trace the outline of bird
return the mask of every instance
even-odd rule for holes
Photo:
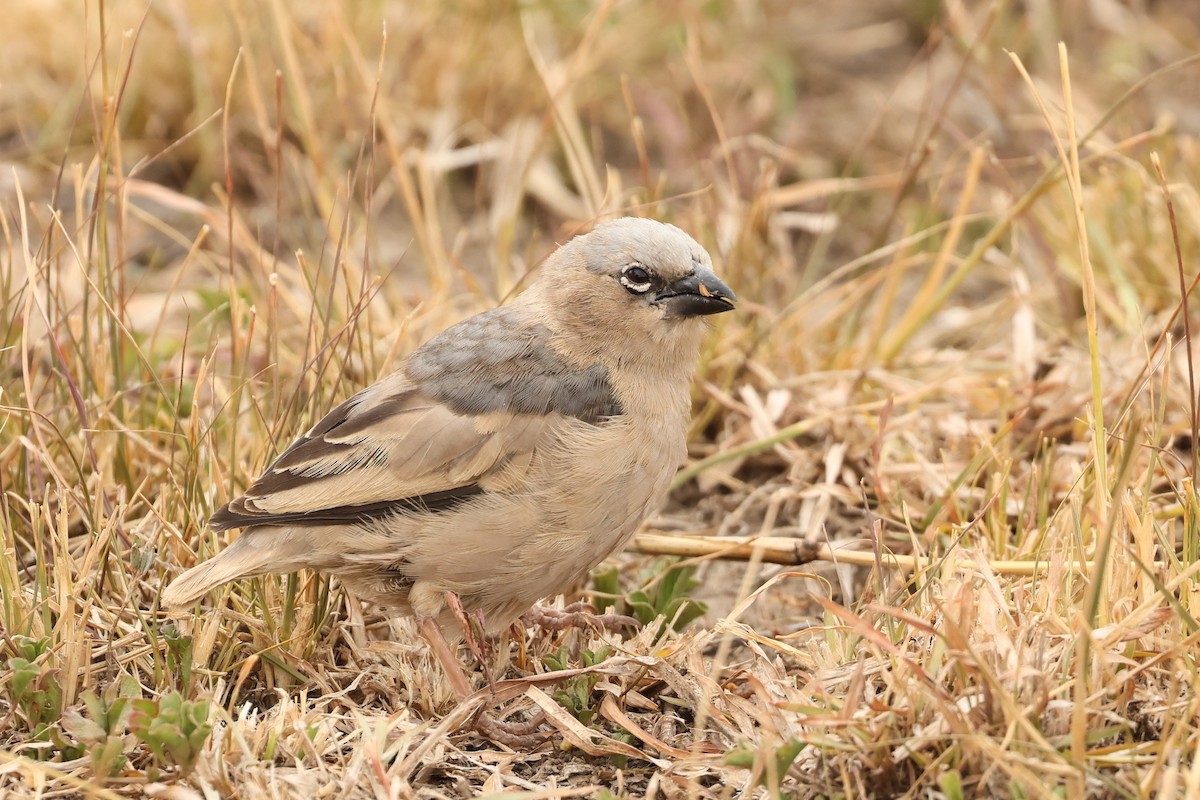
[[[647,516],[663,502],[674,473],[686,461],[693,375],[707,327],[706,317],[734,309],[737,296],[716,274],[709,254],[693,237],[674,225],[638,217],[620,217],[570,239],[547,257],[526,289],[510,302],[454,324],[412,352],[397,370],[344,401],[287,448],[246,491],[213,514],[208,525],[214,532],[243,529],[231,546],[174,579],[160,597],[165,608],[190,606],[216,587],[237,579],[309,569],[335,576],[358,597],[417,620],[419,630],[449,673],[454,670],[442,630],[474,612],[489,635],[503,630],[540,600],[567,591],[607,557],[623,548]],[[463,697],[468,686],[461,675],[450,677]]]

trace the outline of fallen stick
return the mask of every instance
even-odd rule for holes
[[[868,540],[850,540],[839,544],[813,543],[790,537],[731,537],[683,536],[655,533],[640,533],[633,538],[632,549],[643,554],[680,556],[691,558],[713,558],[749,561],[757,549],[763,562],[794,566],[819,561],[860,566],[874,566],[878,564],[900,570],[914,570],[931,567],[945,559],[895,554],[850,548],[871,545]],[[1034,576],[1045,572],[1051,567],[1050,560],[997,560],[986,562],[988,569],[999,574],[1021,576]],[[1070,562],[1063,565],[1065,569],[1077,572],[1092,571],[1093,562]],[[967,558],[950,562],[956,567],[979,567],[977,558]]]

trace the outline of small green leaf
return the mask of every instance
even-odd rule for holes
[[[752,749],[748,743],[742,742],[725,754],[724,761],[725,765],[748,769],[753,766],[756,754],[753,748]]]
[[[85,743],[95,743],[103,740],[108,737],[108,732],[103,726],[92,719],[85,718],[76,708],[68,708],[63,711],[60,722],[62,729],[76,739]]]
[[[15,657],[9,660],[9,671],[11,676],[9,682],[9,691],[16,705],[22,705],[30,695],[32,691],[31,687],[38,677],[40,670],[26,658],[20,657]]]
[[[759,743],[757,747],[745,741],[726,753],[724,762],[728,765],[752,770],[759,753],[774,761],[775,775],[781,778],[787,774],[795,760],[807,745],[802,739],[793,738],[776,746],[766,743]],[[763,785],[767,775],[763,774],[758,777],[757,785]]]
[[[12,637],[12,642],[18,654],[26,660],[31,662],[36,660],[47,653],[50,649],[50,641],[48,637],[42,637],[36,638],[23,635],[16,635]]]
[[[593,589],[597,592],[596,605],[601,614],[612,607],[618,615],[625,613],[618,597],[622,594],[619,579],[619,571],[615,566],[593,572],[592,579]]]
[[[938,779],[939,788],[941,789],[947,800],[962,800],[965,796],[963,790],[961,774],[956,770],[950,770],[941,774]]]
[[[116,736],[107,738],[103,743],[95,745],[88,750],[88,756],[94,773],[99,776],[109,778],[116,776],[124,767],[126,763],[123,740]]]

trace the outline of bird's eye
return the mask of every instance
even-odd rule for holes
[[[645,268],[635,264],[628,267],[624,270],[619,280],[625,288],[632,293],[637,294],[642,294],[646,292],[651,288],[652,282],[651,276]]]

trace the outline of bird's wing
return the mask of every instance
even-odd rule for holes
[[[603,370],[569,365],[549,345],[549,334],[544,328],[525,326],[513,310],[499,309],[470,319],[444,332],[413,354],[403,370],[366,389],[334,409],[310,431],[292,444],[244,494],[215,513],[209,524],[215,530],[258,525],[307,525],[357,521],[405,510],[449,509],[483,492],[510,489],[541,442],[571,420],[580,419],[596,424],[621,412]]]

